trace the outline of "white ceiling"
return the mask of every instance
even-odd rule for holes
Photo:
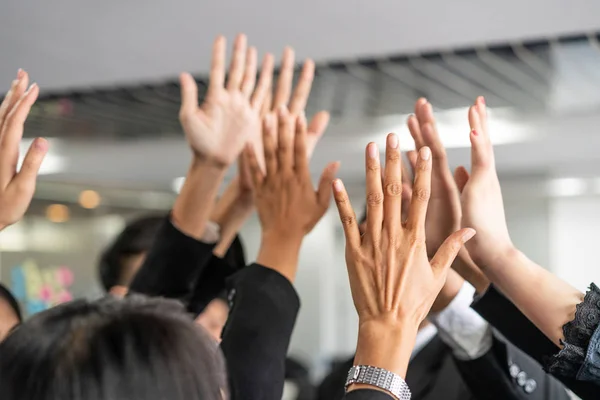
[[[574,33],[600,31],[600,2],[596,0],[510,0],[492,3],[472,0],[403,2],[395,0],[364,1],[350,0],[269,1],[265,0],[207,2],[183,0],[137,0],[96,2],[80,0],[55,0],[51,2],[38,0],[30,3],[4,1],[0,6],[0,48],[3,52],[0,67],[0,90],[10,82],[19,67],[26,68],[44,91],[55,91],[92,86],[106,86],[171,79],[182,70],[204,73],[209,62],[210,49],[214,36],[221,33],[231,38],[238,32],[244,31],[261,51],[277,52],[286,44],[294,46],[299,57],[310,57],[322,61],[446,49],[523,40],[549,38]],[[552,115],[508,115],[506,120],[523,128],[529,136],[526,143],[497,146],[498,167],[504,175],[539,173],[560,176],[585,175],[600,176],[600,136],[594,133],[600,123],[600,89],[587,84],[580,74],[571,74],[573,53],[556,51],[558,80],[549,99]],[[65,172],[42,177],[42,181],[75,183],[86,185],[169,190],[173,179],[185,173],[189,156],[184,140],[140,140],[128,142],[82,142],[72,141],[56,143],[52,152],[65,161]],[[345,119],[334,123],[315,154],[314,167],[316,175],[328,160],[342,160],[341,177],[360,186],[363,176],[363,149],[368,141],[384,137],[387,132],[403,125],[402,116],[382,119]],[[451,164],[469,163],[468,149],[450,149]],[[464,136],[469,132],[464,117]]]
[[[206,71],[212,40],[218,33],[232,37],[238,32],[245,32],[260,51],[280,52],[284,45],[293,45],[300,57],[312,57],[317,60],[350,59],[360,56],[372,56],[444,49],[585,32],[600,29],[600,2],[593,0],[510,0],[492,2],[469,0],[442,1],[438,0],[405,1],[391,0],[295,0],[248,0],[244,1],[156,0],[97,1],[83,0],[34,0],[26,2],[2,1],[0,5],[0,47],[2,54],[0,81],[10,83],[18,68],[26,68],[45,91],[92,85],[105,85],[171,78],[182,70],[201,72]]]

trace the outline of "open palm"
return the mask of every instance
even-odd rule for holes
[[[214,43],[208,91],[203,104],[198,107],[198,90],[196,82],[190,74],[185,73],[180,76],[182,99],[180,113],[180,120],[187,139],[196,157],[221,165],[227,166],[233,163],[241,152],[245,144],[260,128],[260,118],[251,105],[250,98],[256,81],[257,57],[255,48],[247,48],[247,38],[240,34],[236,39],[227,82],[225,86],[225,64],[226,42],[223,37],[218,37]]]

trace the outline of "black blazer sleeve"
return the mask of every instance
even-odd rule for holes
[[[130,286],[130,292],[152,296],[159,296],[181,300],[186,303],[192,290],[192,285],[207,265],[212,256],[212,252],[214,245],[201,242],[182,233],[171,223],[170,218],[166,218],[158,232],[154,243],[141,267]]]
[[[475,299],[472,307],[509,341],[539,363],[545,366],[551,356],[559,352],[559,348],[552,342],[530,321],[522,314],[514,304],[492,286],[480,297]],[[600,398],[600,389],[592,383],[579,381],[571,378],[555,377],[583,400]]]
[[[346,394],[344,398],[346,400],[394,400],[394,397],[384,392],[376,390],[366,389],[362,389],[358,390],[355,390]]]
[[[226,288],[226,281],[228,277],[234,274],[237,270],[228,260],[212,255],[208,261],[206,266],[196,280],[194,284],[188,304],[188,311],[195,315],[200,314],[212,300],[221,294]]]
[[[282,398],[285,375],[285,361],[292,333],[300,306],[300,300],[292,284],[284,277],[276,271],[257,264],[253,264],[236,273],[227,280],[230,304],[230,314],[223,332],[221,347],[226,358],[232,399],[255,400],[278,400]]]
[[[569,400],[570,398],[565,388],[560,382],[544,371],[538,363],[511,344],[494,335],[493,347],[486,354],[474,360],[455,360],[461,376],[476,399],[503,400],[520,399],[545,400]]]

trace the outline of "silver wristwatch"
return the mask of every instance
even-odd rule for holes
[[[398,375],[381,368],[370,366],[360,365],[358,366],[353,366],[349,371],[345,387],[347,388],[353,384],[365,384],[382,389],[390,393],[400,400],[411,400],[411,393],[409,388],[405,381]]]

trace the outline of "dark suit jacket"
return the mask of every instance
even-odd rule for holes
[[[498,338],[494,338],[493,348],[483,356],[475,360],[463,361],[455,359],[451,349],[436,336],[411,360],[407,373],[406,381],[412,391],[412,400],[495,400],[527,399],[552,400],[568,400],[569,397],[561,384],[543,372],[537,363],[521,352]],[[346,375],[353,363],[351,358],[325,378],[318,390],[318,400],[334,400],[343,398]],[[513,364],[527,375],[526,380],[533,379],[537,386],[532,393],[528,393],[509,373],[509,364]]]
[[[530,321],[519,311],[517,307],[492,285],[483,295],[475,299],[472,307],[496,329],[509,340],[539,363],[545,365],[548,359],[559,351],[558,347],[551,341]],[[582,399],[600,399],[600,388],[592,383],[579,381],[569,378],[557,377],[562,383]]]
[[[221,346],[226,359],[232,399],[256,400],[280,400],[283,390],[285,371],[285,360],[291,335],[300,305],[298,297],[291,283],[276,271],[256,264],[252,264],[226,279],[226,285],[229,291],[230,315],[224,331]],[[212,253],[213,245],[200,242],[186,236],[174,227],[166,218],[143,265],[130,286],[130,291],[147,295],[189,300],[190,294],[196,286],[196,281],[215,265]],[[216,281],[222,281],[224,277],[216,271],[212,271],[217,277]],[[206,295],[204,302],[210,301],[210,295]]]

